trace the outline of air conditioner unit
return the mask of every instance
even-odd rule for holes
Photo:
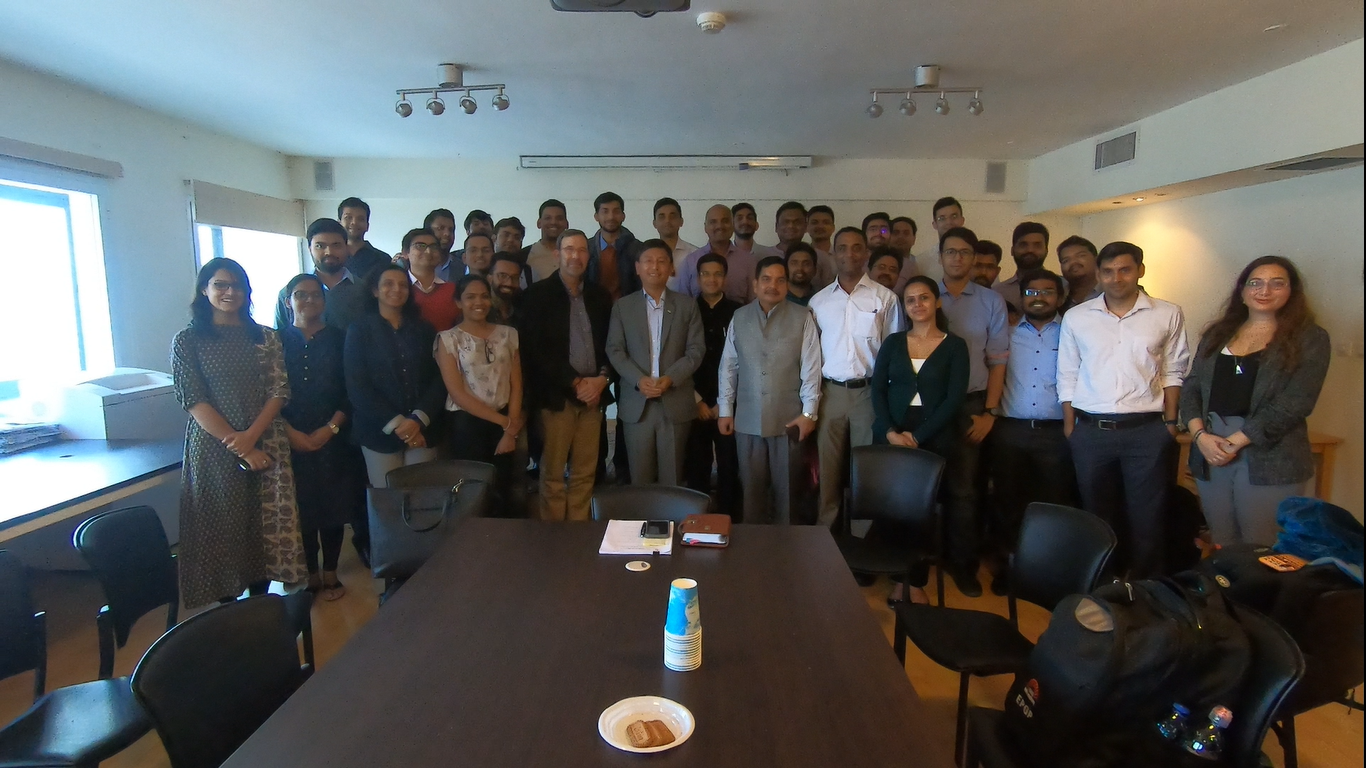
[[[551,0],[552,8],[558,11],[573,12],[632,12],[645,16],[660,12],[677,12],[690,10],[690,0]]]
[[[790,170],[811,168],[813,158],[809,156],[748,156],[700,155],[571,156],[534,155],[521,155],[519,167],[527,169],[618,169],[641,170]]]

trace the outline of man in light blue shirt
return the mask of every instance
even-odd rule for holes
[[[1034,500],[1076,506],[1076,481],[1070,447],[1063,431],[1063,411],[1057,392],[1056,377],[1061,320],[1058,310],[1063,298],[1063,278],[1049,271],[1040,269],[1021,272],[1019,283],[1024,316],[1011,329],[1010,350],[999,417],[991,434],[990,468],[995,500],[990,517],[989,566],[993,571],[992,592],[1005,594],[1006,556],[1015,549],[1024,509]]]

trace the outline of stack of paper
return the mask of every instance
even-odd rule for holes
[[[0,455],[10,454],[56,441],[60,438],[60,429],[56,424],[12,422],[0,422]]]
[[[609,555],[671,555],[673,540],[673,523],[670,523],[668,538],[644,538],[640,535],[644,521],[638,520],[609,520],[598,554]]]

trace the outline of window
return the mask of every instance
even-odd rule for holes
[[[239,263],[247,273],[252,289],[252,315],[258,324],[274,327],[274,308],[278,294],[291,279],[303,270],[301,239],[295,236],[206,224],[196,224],[197,252],[200,266],[217,257],[231,258]]]
[[[87,193],[0,179],[0,322],[6,330],[0,336],[0,401],[17,398],[21,379],[61,379],[86,370],[107,370],[113,367],[113,352],[97,196]]]

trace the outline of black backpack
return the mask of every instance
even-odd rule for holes
[[[1251,659],[1249,640],[1217,588],[1201,576],[1191,573],[1174,578],[1109,584],[1088,595],[1071,595],[1056,606],[1048,627],[1031,653],[1026,673],[1018,675],[1005,701],[1005,726],[1022,756],[1037,765],[1053,768],[1171,766],[1210,764],[1160,737],[1155,726],[1179,702],[1190,710],[1189,726],[1203,726],[1215,704],[1232,708]]]

